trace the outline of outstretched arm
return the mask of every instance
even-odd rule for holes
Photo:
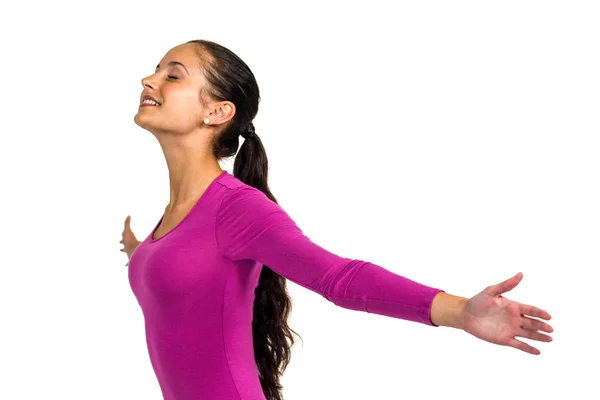
[[[231,260],[253,260],[263,264],[282,276],[321,295],[337,305],[344,308],[394,317],[435,326],[447,326],[461,329],[483,340],[493,343],[510,346],[534,354],[539,354],[538,350],[514,338],[520,336],[543,341],[551,341],[549,336],[541,334],[539,330],[552,331],[551,326],[529,317],[551,318],[546,312],[534,307],[520,304],[504,298],[501,294],[515,287],[521,279],[520,274],[502,283],[488,287],[470,299],[448,294],[442,290],[424,285],[389,271],[373,263],[341,257],[322,248],[308,239],[284,210],[259,190],[248,186],[243,186],[235,190],[224,199],[216,218],[216,240],[222,254]]]

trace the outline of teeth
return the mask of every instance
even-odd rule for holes
[[[157,106],[160,104],[150,99],[144,99],[142,102],[142,104],[148,104]]]

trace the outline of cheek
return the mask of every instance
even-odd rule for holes
[[[168,101],[169,112],[180,114],[183,114],[189,117],[200,115],[202,111],[202,106],[197,95],[196,91],[188,90],[180,90],[169,89],[163,90],[163,94]]]
[[[201,125],[203,108],[199,102],[195,93],[190,93],[179,91],[176,93],[162,93],[165,97],[165,107],[163,117],[163,123],[166,125],[165,128],[180,132],[184,132],[193,130],[197,128]]]

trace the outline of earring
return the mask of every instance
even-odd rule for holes
[[[207,118],[205,118],[204,121],[204,123],[208,125],[210,122],[211,121]]]

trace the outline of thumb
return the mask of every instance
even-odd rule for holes
[[[520,272],[514,276],[498,284],[490,286],[486,289],[487,294],[494,296],[498,296],[513,289],[515,287],[516,287],[521,280],[524,275]]]
[[[125,227],[127,228],[129,226],[131,217],[129,216],[131,215],[128,215],[125,220]]]

